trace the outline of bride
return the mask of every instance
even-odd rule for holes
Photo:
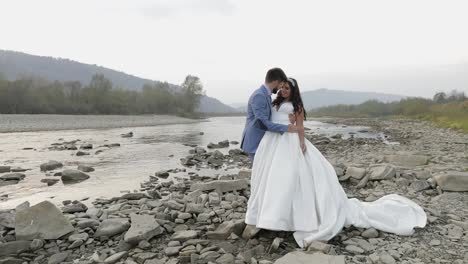
[[[294,238],[300,247],[305,247],[313,241],[328,241],[338,234],[345,225],[352,225],[363,228],[373,227],[380,230],[401,235],[412,235],[414,227],[424,227],[426,223],[426,215],[422,208],[407,198],[394,194],[387,195],[373,202],[362,202],[356,199],[348,199],[338,180],[334,168],[313,144],[304,137],[304,129],[298,134],[288,133],[280,134],[267,131],[260,143],[253,163],[251,183],[251,195],[249,199],[245,223],[259,228],[280,231],[294,231]],[[297,127],[302,127],[306,116],[296,79],[289,78],[287,82],[273,102],[271,121],[275,123],[289,124],[289,114],[296,114]]]

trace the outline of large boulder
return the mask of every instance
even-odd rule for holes
[[[81,182],[86,180],[90,178],[90,176],[86,174],[81,171],[77,170],[73,170],[69,169],[71,170],[64,170],[62,173],[61,179],[64,185],[65,184],[72,184]]]
[[[48,201],[44,201],[36,205],[23,210],[17,211],[15,219],[15,231],[17,240],[49,239],[47,240],[57,239],[75,230],[69,221],[55,205]]]
[[[384,158],[385,162],[387,162],[398,166],[407,167],[413,167],[418,166],[427,165],[428,161],[428,156],[402,152],[397,154],[391,155],[386,155]]]
[[[159,224],[156,220],[154,216],[150,215],[145,215],[131,214],[131,227],[124,236],[125,242],[132,244],[137,244],[143,240],[149,240],[155,236],[162,234],[163,230]]]
[[[387,164],[382,164],[384,165],[376,165],[369,168],[369,175],[370,175],[369,179],[372,180],[381,180],[394,178],[396,174],[396,168]]]
[[[120,234],[129,229],[130,225],[130,224],[127,218],[110,218],[112,219],[107,219],[102,222],[94,235],[94,237],[112,237],[112,236]]]
[[[461,192],[468,191],[468,172],[449,172],[447,173],[434,176],[435,181],[437,182],[438,186],[440,186],[442,190],[447,191],[454,191]]]
[[[63,167],[63,164],[57,161],[49,161],[49,162],[41,164],[40,166],[40,170],[42,171],[46,171],[55,170],[55,169]]]
[[[300,251],[296,251],[287,254],[281,258],[274,262],[274,264],[325,264],[323,263],[330,264],[345,264],[345,260],[344,256],[338,256],[328,255],[321,253],[308,254]]]

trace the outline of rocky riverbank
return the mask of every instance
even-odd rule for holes
[[[177,124],[189,124],[203,121],[204,120],[191,119],[174,116],[164,115],[47,115],[43,114],[31,115],[12,115],[0,114],[0,133],[35,131],[65,130],[86,129],[114,128],[127,127],[138,127],[164,125]]]
[[[243,223],[249,194],[249,169],[243,169],[238,174],[222,176],[217,179],[191,172],[182,177],[178,175],[190,169],[248,168],[250,164],[248,157],[239,150],[232,149],[226,154],[217,150],[238,142],[223,141],[207,146],[194,146],[180,162],[180,167],[156,172],[141,184],[141,189],[117,197],[93,200],[90,206],[78,201],[65,201],[59,207],[46,201],[30,207],[28,203],[0,212],[0,263],[137,263],[141,264],[212,263],[291,263],[468,263],[468,136],[446,129],[436,128],[425,122],[403,119],[382,120],[374,119],[329,119],[328,122],[346,125],[367,125],[372,130],[383,131],[387,137],[378,139],[347,138],[337,135],[328,138],[318,134],[308,133],[307,137],[321,150],[334,166],[340,181],[349,196],[366,201],[373,201],[386,194],[395,193],[404,195],[422,206],[428,215],[428,225],[411,236],[399,236],[371,229],[346,228],[328,243],[316,242],[305,249],[298,248],[290,232],[278,232],[255,229]],[[73,171],[62,170],[60,164],[51,162],[40,167],[49,173],[61,175],[61,180],[75,182],[86,181],[90,168],[79,168]],[[21,181],[21,172],[11,172],[12,168],[0,167],[2,182]],[[399,142],[399,144],[388,144],[384,142]],[[82,144],[75,142],[78,149]],[[83,147],[83,152],[91,152]]]

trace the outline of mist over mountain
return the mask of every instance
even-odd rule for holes
[[[144,84],[155,83],[160,83],[160,81],[150,80],[100,66],[82,63],[67,59],[31,55],[19,52],[0,50],[0,73],[5,78],[9,80],[14,80],[26,76],[35,76],[44,78],[51,81],[79,81],[84,84],[88,84],[94,74],[102,74],[111,81],[117,87],[132,90],[138,90],[142,88]],[[217,99],[206,96],[203,96],[198,110],[201,112],[220,113],[231,113],[238,111],[224,104]],[[173,84],[169,84],[170,89],[180,89],[180,86]]]

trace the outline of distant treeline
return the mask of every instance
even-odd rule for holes
[[[356,117],[370,117],[393,116],[406,116],[433,121],[442,126],[461,129],[468,133],[468,99],[464,92],[459,92],[455,90],[448,94],[442,92],[435,94],[432,99],[418,98],[411,98],[403,99],[397,102],[384,103],[376,100],[370,100],[358,105],[341,105],[331,106],[310,110],[309,113],[314,116]]]
[[[27,77],[11,81],[0,77],[0,114],[7,114],[134,114],[173,114],[192,117],[200,102],[200,98],[204,93],[199,77],[188,75],[179,89],[170,89],[169,83],[161,83],[145,84],[140,91],[132,91],[118,87],[114,87],[111,81],[101,74],[95,74],[89,84],[85,85],[78,81],[61,82],[57,81],[53,82],[39,78]]]

